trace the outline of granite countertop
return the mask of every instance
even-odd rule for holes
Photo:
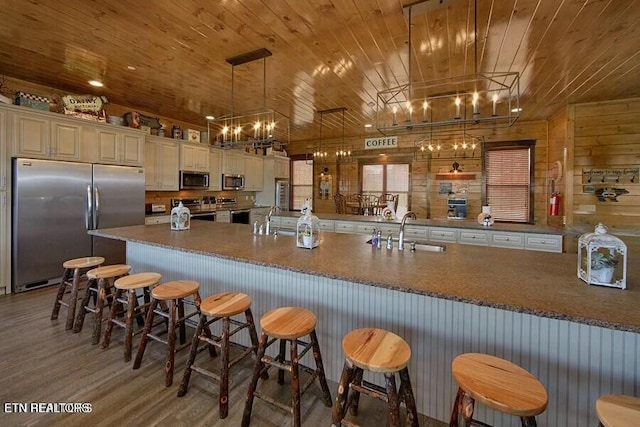
[[[456,228],[512,232],[571,235],[575,234],[562,227],[546,226],[530,224],[506,223],[496,223],[489,227],[479,224],[475,218],[457,219],[418,219],[416,220],[408,219],[405,225],[415,225]],[[314,213],[319,219],[345,221],[387,224],[400,224],[402,218],[388,221],[378,216],[370,216],[327,213]],[[283,211],[276,216],[287,217],[299,217],[301,214],[297,211]]]
[[[577,254],[540,252],[456,244],[447,244],[444,252],[401,251],[373,248],[365,243],[366,236],[326,232],[321,234],[321,246],[311,250],[296,247],[294,236],[253,235],[250,225],[198,221],[191,224],[191,229],[186,231],[171,231],[167,224],[115,228],[89,231],[92,235],[141,243],[265,266],[280,268],[320,276],[462,302],[616,329],[640,333],[640,263],[628,263],[627,290],[588,285],[576,276]]]

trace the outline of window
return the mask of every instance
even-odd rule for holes
[[[486,203],[491,207],[491,214],[496,221],[519,222],[533,222],[533,195],[532,191],[533,173],[533,152],[534,142],[527,141],[522,143],[494,144],[486,148],[485,157],[485,170],[486,182],[484,190]]]
[[[362,166],[362,194],[373,194],[378,196],[385,193],[398,194],[398,211],[405,212],[408,210],[409,178],[409,164],[373,164]]]
[[[302,206],[306,199],[310,199],[312,203],[313,197],[313,162],[305,160],[292,160],[292,195],[293,203],[292,210],[298,210],[302,209]]]

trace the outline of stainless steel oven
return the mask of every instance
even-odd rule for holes
[[[191,216],[191,220],[217,221],[216,220],[216,212],[197,212],[193,213],[192,211]]]
[[[231,210],[230,214],[231,218],[231,223],[235,223],[248,224],[250,223],[250,210],[248,209],[240,209],[236,210]]]

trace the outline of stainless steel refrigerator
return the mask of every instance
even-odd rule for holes
[[[89,256],[103,256],[106,264],[125,263],[125,243],[88,235],[87,230],[144,224],[144,172],[143,168],[40,160],[14,157],[12,166],[13,176],[12,199],[12,287],[14,292],[21,292],[59,282],[62,272],[62,263],[68,259]]]

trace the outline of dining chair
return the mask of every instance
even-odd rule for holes
[[[334,198],[335,212],[338,214],[343,214],[347,213],[346,203],[346,199],[344,195],[339,193],[335,193],[337,194],[334,194]]]

